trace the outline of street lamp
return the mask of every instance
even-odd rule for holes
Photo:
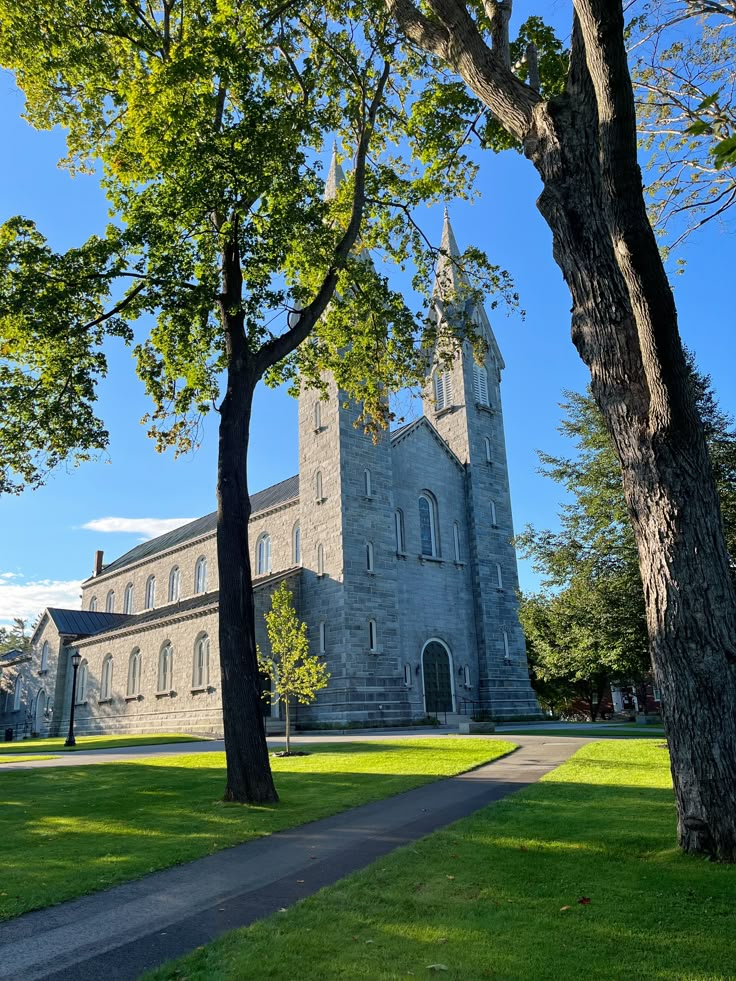
[[[69,733],[64,745],[67,747],[72,747],[76,745],[74,730],[74,715],[76,699],[77,679],[77,672],[82,659],[79,651],[74,651],[71,656],[71,661],[73,668],[73,678],[70,717]]]

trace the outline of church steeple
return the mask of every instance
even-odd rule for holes
[[[433,289],[433,297],[444,300],[448,300],[455,296],[467,282],[458,262],[461,255],[450,221],[448,209],[445,207],[444,214],[443,227]]]
[[[333,143],[331,162],[325,184],[324,201],[330,201],[335,198],[339,187],[345,179],[344,173],[337,156],[337,143]]]

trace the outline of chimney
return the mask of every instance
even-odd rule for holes
[[[97,576],[102,573],[103,565],[103,558],[104,554],[103,550],[97,550],[95,553],[93,576]]]

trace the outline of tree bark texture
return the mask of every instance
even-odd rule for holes
[[[548,100],[536,99],[529,111],[530,89],[516,102],[517,80],[505,78],[490,48],[477,57],[483,41],[470,25],[465,4],[454,0],[429,0],[449,34],[439,41],[421,33],[426,26],[408,0],[388,0],[410,38],[448,61],[509,130],[517,134],[545,185],[537,205],[553,234],[553,253],[572,295],[572,340],[591,373],[593,393],[606,421],[620,462],[627,504],[638,547],[654,673],[661,694],[678,814],[678,840],[684,851],[736,862],[736,603],[722,529],[719,503],[702,428],[688,381],[674,301],[646,213],[637,158],[635,110],[624,45],[622,4],[608,0],[576,0],[570,67],[566,93]],[[450,12],[462,30],[451,34]],[[515,112],[503,115],[507,101],[514,102]]]
[[[251,509],[247,483],[247,456],[253,393],[258,380],[249,355],[240,308],[240,271],[235,249],[225,255],[221,315],[225,327],[228,361],[226,393],[220,407],[217,497],[218,510],[217,543],[219,582],[219,641],[224,732],[226,753],[227,779],[224,800],[245,803],[267,803],[279,801],[270,768],[262,706],[262,696],[255,637],[255,616],[248,534]]]

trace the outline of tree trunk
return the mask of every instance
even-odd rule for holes
[[[674,301],[645,210],[633,126],[628,140],[616,140],[617,128],[600,123],[592,78],[583,56],[571,75],[567,95],[536,106],[534,130],[525,141],[525,150],[545,182],[538,205],[553,233],[553,251],[573,297],[572,334],[574,343],[591,372],[593,392],[611,434],[622,469],[624,491],[638,547],[654,673],[663,695],[663,710],[678,809],[678,839],[684,850],[736,861],[736,604],[723,537],[719,504],[700,421],[697,416],[679,336]]]
[[[287,755],[291,754],[290,753],[290,710],[289,697],[285,696],[285,726],[286,748]]]
[[[217,542],[219,585],[219,639],[223,717],[227,768],[227,781],[224,800],[245,803],[269,803],[279,801],[270,768],[261,700],[260,679],[255,637],[255,615],[248,539],[250,504],[247,482],[247,457],[253,393],[258,379],[250,361],[243,326],[242,313],[232,312],[239,309],[241,283],[237,252],[233,249],[224,259],[222,314],[227,340],[227,389],[220,408],[217,496],[218,507]]]

